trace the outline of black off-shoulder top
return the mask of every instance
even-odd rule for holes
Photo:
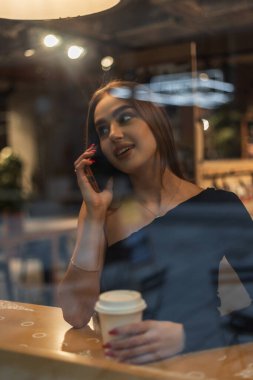
[[[227,191],[209,188],[180,204],[161,217],[155,219],[150,223],[128,237],[113,244],[107,248],[101,280],[101,291],[116,289],[133,289],[141,291],[148,305],[144,318],[177,322],[184,325],[186,340],[185,352],[228,345],[231,340],[228,317],[221,317],[219,309],[220,301],[218,294],[218,277],[220,261],[225,257],[237,273],[252,299],[253,295],[253,222],[243,204],[235,194]],[[252,304],[247,310],[247,315],[253,318]]]

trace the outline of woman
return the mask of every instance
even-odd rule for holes
[[[222,190],[204,189],[182,178],[180,171],[171,127],[167,114],[163,108],[152,103],[152,94],[138,84],[130,82],[113,81],[95,93],[90,104],[87,126],[89,133],[96,132],[99,141],[97,146],[91,144],[75,162],[75,169],[79,186],[83,197],[83,204],[80,211],[76,246],[69,267],[61,284],[59,294],[64,317],[69,323],[78,328],[87,324],[94,311],[94,306],[100,291],[123,288],[140,290],[149,305],[144,321],[112,330],[112,341],[104,346],[105,354],[121,361],[140,364],[166,358],[179,353],[227,345],[227,333],[223,328],[223,320],[218,311],[217,289],[219,264],[224,255],[237,270],[239,261],[247,267],[252,261],[252,222],[244,207],[234,194]],[[94,164],[94,156],[98,150],[102,152],[103,159],[116,169],[100,192],[95,191],[88,170]],[[125,186],[118,186],[124,181],[118,173],[129,180],[130,185],[127,191]],[[246,284],[249,293],[253,294],[251,287]]]

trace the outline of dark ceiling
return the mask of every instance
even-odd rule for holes
[[[1,30],[0,37],[0,69],[7,71],[13,70],[22,65],[27,65],[28,60],[24,56],[24,50],[33,48],[37,53],[32,58],[33,62],[45,61],[54,63],[53,56],[47,55],[41,46],[41,34],[47,32],[53,32],[61,34],[67,40],[74,40],[84,42],[91,47],[91,63],[95,55],[114,54],[139,53],[149,49],[156,49],[162,46],[168,46],[191,41],[198,41],[201,47],[206,46],[206,40],[216,37],[217,47],[225,38],[226,44],[230,43],[230,51],[236,50],[236,45],[240,49],[242,44],[247,54],[252,52],[253,38],[253,0],[248,0],[122,0],[120,4],[110,10],[95,15],[52,21],[15,21],[0,19]],[[246,36],[239,40],[228,38],[232,36]],[[220,50],[224,50],[221,45]]]

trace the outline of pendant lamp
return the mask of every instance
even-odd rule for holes
[[[82,16],[100,12],[111,8],[118,4],[121,0],[0,0],[0,18],[18,20],[43,20],[64,18]]]

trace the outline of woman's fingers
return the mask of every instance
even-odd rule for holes
[[[163,357],[159,355],[158,351],[154,351],[156,352],[151,352],[138,356],[133,357],[128,360],[124,360],[124,363],[134,364],[144,364],[152,362],[157,361],[164,359]]]
[[[120,328],[116,330],[120,335],[108,344],[109,353],[116,353],[118,360],[124,361],[133,357],[135,357],[151,352],[156,351],[157,345],[151,330],[149,321],[145,321],[137,324],[131,324]],[[104,353],[108,354],[108,350]]]
[[[112,200],[113,192],[113,178],[109,179],[106,188],[101,192],[98,186],[95,178],[90,167],[95,162],[92,158],[96,151],[95,145],[94,144],[91,146],[82,153],[74,163],[76,175],[77,175],[77,181],[83,197],[83,199],[90,211],[93,212],[94,208],[98,211],[103,211],[108,208]]]
[[[83,152],[77,159],[74,163],[74,166],[78,165],[83,159],[92,157],[96,152],[96,148],[95,144],[93,144]]]
[[[94,161],[92,158],[96,151],[95,145],[93,143],[86,151],[82,153],[74,163],[75,171],[77,175],[79,185],[81,186],[84,181],[84,185],[88,185],[88,186],[90,190],[90,183],[85,172],[85,167],[88,167],[94,163]]]
[[[150,328],[150,323],[152,323],[148,321],[132,324],[131,324],[112,330],[111,332],[115,337],[115,339],[111,341],[103,347],[107,350],[105,352],[109,357],[112,353],[117,355],[118,360],[126,360],[126,359],[144,354],[147,352],[152,351],[156,349],[156,345],[154,341],[154,337],[152,335],[152,331]]]
[[[146,332],[148,329],[149,331],[150,326],[152,323],[152,321],[146,320],[147,321],[143,321],[136,323],[128,324],[123,326],[112,329],[109,333],[110,335],[115,336],[134,335]]]
[[[91,165],[91,163],[90,163],[86,161],[79,163],[76,167],[75,171],[77,176],[77,181],[82,194],[83,195],[83,199],[86,203],[91,201],[92,197],[93,197],[93,193],[95,193],[95,191],[92,186],[88,177],[85,172],[85,167],[87,168],[88,165]]]
[[[110,353],[114,354],[117,358],[117,359],[121,361],[125,361],[133,358],[148,354],[155,354],[159,348],[157,342],[153,342],[149,343],[143,340],[142,343],[137,343],[139,344],[130,346],[130,342],[129,345],[127,342],[127,348],[123,349],[116,348],[108,349],[105,350],[105,355],[109,355],[110,357]]]
[[[137,364],[141,364],[150,361],[157,361],[174,355],[182,351],[184,344],[184,336],[183,325],[176,323],[165,321],[143,321],[139,323],[128,325],[115,329],[110,332],[116,337],[104,346],[106,355],[113,357],[121,361]]]
[[[92,165],[94,162],[95,161],[89,158],[84,158],[86,159],[79,160],[78,163],[75,163],[75,171],[77,172],[81,172],[79,173],[85,174],[85,167],[88,166]]]
[[[124,336],[122,338],[116,339],[110,342],[108,345],[111,349],[116,350],[130,349],[134,347],[138,347],[144,345],[148,345],[146,344],[152,343],[153,339],[148,332],[146,333],[128,337]]]

